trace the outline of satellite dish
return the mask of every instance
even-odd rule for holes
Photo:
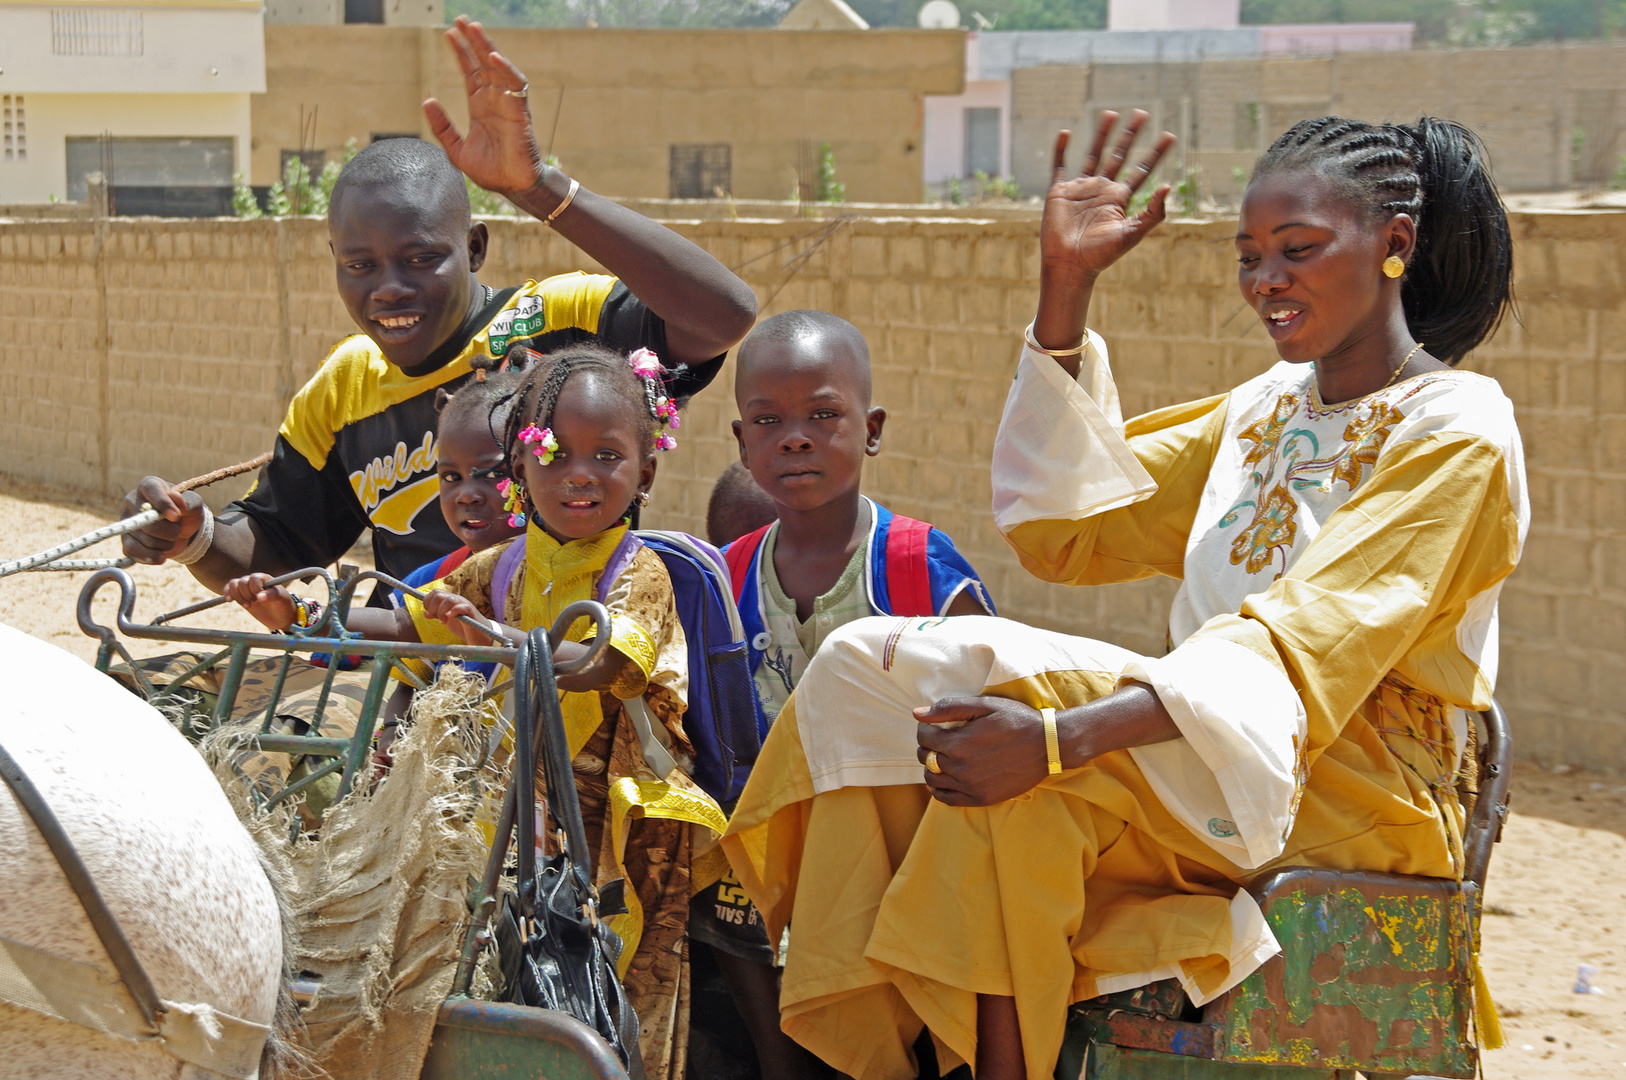
[[[954,29],[960,27],[960,11],[951,0],[929,0],[919,11],[918,24],[922,29]]]

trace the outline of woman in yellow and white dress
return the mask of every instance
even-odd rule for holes
[[[996,440],[993,469],[995,521],[1033,574],[1078,586],[1167,574],[1184,581],[1170,615],[1170,652],[1159,659],[998,619],[861,620],[827,642],[774,727],[723,840],[736,872],[775,933],[794,921],[781,1001],[784,1029],[839,1070],[863,1080],[913,1077],[912,1043],[925,1024],[945,1066],[972,1061],[979,1080],[1051,1075],[1069,1002],[1173,976],[1199,1004],[1228,989],[1280,948],[1242,883],[1287,863],[1460,878],[1461,813],[1453,794],[1468,710],[1488,707],[1497,669],[1497,592],[1516,564],[1529,520],[1520,443],[1511,405],[1494,381],[1453,367],[1494,329],[1508,303],[1511,254],[1507,222],[1473,133],[1438,119],[1387,127],[1329,118],[1297,124],[1261,158],[1244,200],[1237,243],[1240,289],[1275,341],[1282,362],[1229,393],[1122,422],[1104,342],[1084,325],[1094,279],[1163,219],[1164,187],[1134,216],[1127,205],[1173,137],[1165,134],[1146,163],[1124,168],[1142,113],[1109,148],[1109,115],[1076,178],[1063,172],[1064,133],[1041,227],[1041,295]]]

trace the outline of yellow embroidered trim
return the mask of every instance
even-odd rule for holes
[[[624,701],[644,694],[655,667],[658,652],[656,643],[648,632],[630,617],[619,613],[611,613],[611,645],[630,660],[609,688],[614,696]]]
[[[603,920],[624,944],[616,966],[617,976],[624,981],[641,938],[644,921],[641,902],[629,882],[624,890],[624,901],[628,909],[626,913],[607,918]]]
[[[619,876],[626,878],[625,854],[630,818],[635,807],[646,817],[687,821],[720,833],[726,828],[726,819],[719,805],[707,795],[679,790],[664,782],[621,777],[613,780],[609,788],[614,859]],[[624,979],[641,938],[644,920],[641,904],[630,881],[626,888],[627,914],[605,920],[623,941],[623,951],[617,965],[618,976]]]
[[[732,875],[732,871],[723,850],[720,846],[715,846],[693,859],[691,866],[691,882],[690,893],[692,897],[712,885]]]
[[[548,626],[556,614],[571,602],[592,598],[596,574],[601,573],[626,531],[621,525],[589,538],[561,544],[532,522],[527,527],[521,626]],[[604,720],[598,691],[563,693],[561,701],[569,752],[574,758]],[[570,630],[569,640],[582,641],[591,622],[579,619]]]

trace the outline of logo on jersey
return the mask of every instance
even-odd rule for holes
[[[350,474],[349,478],[357,497],[374,526],[399,535],[409,535],[413,530],[411,522],[419,512],[436,499],[438,492],[437,451],[433,432],[428,432],[417,448],[409,448],[405,442],[398,442],[393,454],[375,458],[363,469]]]
[[[492,320],[487,329],[489,355],[499,357],[505,354],[511,342],[536,336],[547,328],[547,320],[543,296],[538,295],[520,296],[512,306],[502,311]]]

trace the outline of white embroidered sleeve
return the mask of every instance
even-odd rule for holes
[[[1103,340],[1091,330],[1076,381],[1069,378],[1053,358],[1024,346],[995,442],[992,462],[993,506],[996,524],[1003,532],[1032,520],[1078,520],[1149,497],[1157,486],[1124,439],[1120,407]]]
[[[1292,683],[1281,670],[1245,646],[1221,639],[1196,639],[1159,658],[1141,658],[1125,667],[1120,678],[1150,685],[1184,738],[1129,750],[1161,802],[1191,832],[1228,859],[1247,869],[1257,867],[1280,855],[1293,826],[1302,786],[1307,713]]]

